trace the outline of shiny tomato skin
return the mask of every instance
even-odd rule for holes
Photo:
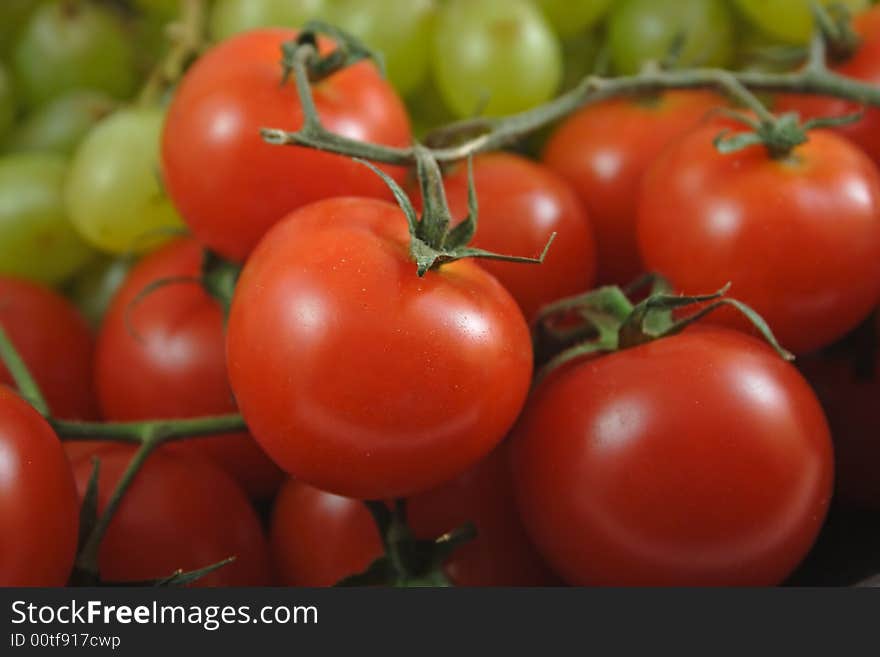
[[[233,37],[209,50],[185,75],[170,106],[162,138],[163,176],[169,195],[199,241],[232,260],[244,260],[269,227],[291,211],[315,200],[342,195],[392,198],[384,183],[350,158],[297,147],[268,145],[260,137],[260,128],[279,128],[292,131],[302,127],[303,115],[293,81],[281,85],[281,43],[296,37],[296,31],[281,29],[259,29]],[[404,103],[371,63],[363,62],[335,74],[313,87],[314,99],[323,124],[329,130],[356,139],[393,146],[408,146],[412,138]],[[400,169],[388,169],[389,173],[402,177]],[[322,41],[323,52],[331,47]]]
[[[312,204],[290,215],[269,232],[246,264],[235,292],[227,330],[227,356],[232,387],[242,412],[256,439],[281,468],[304,481],[333,493],[363,499],[391,499],[427,489],[453,477],[481,459],[502,439],[522,407],[530,383],[532,354],[528,328],[514,300],[498,282],[475,263],[465,260],[447,264],[419,278],[408,252],[409,237],[403,212],[391,203],[369,199],[339,198]]]
[[[79,508],[73,476],[58,437],[47,422],[28,404],[5,385],[0,385],[0,495],[0,586],[64,586],[72,569],[76,552],[78,534]]]
[[[810,352],[831,343],[859,323],[880,300],[880,175],[870,159],[847,141],[827,131],[811,131],[809,140],[785,160],[773,160],[761,145],[726,155],[717,152],[712,142],[722,127],[713,123],[691,134],[660,156],[645,178],[639,211],[638,237],[645,265],[665,275],[681,293],[705,293],[732,282],[730,294],[755,309],[768,323],[782,345],[797,354]],[[739,313],[725,311],[711,318],[740,329],[748,325]]]
[[[92,377],[94,340],[89,326],[73,305],[67,300],[48,288],[30,281],[0,276],[0,323],[25,362],[44,395],[53,414],[59,418],[87,420],[96,419],[98,412]],[[0,362],[0,383],[12,385],[12,379],[5,366]]]
[[[636,239],[636,223],[639,187],[645,171],[664,149],[694,128],[714,109],[724,103],[718,96],[707,92],[689,91],[671,91],[653,99],[615,99],[588,106],[563,121],[550,137],[542,157],[544,163],[564,177],[578,194],[587,210],[595,232],[598,252],[598,281],[603,284],[627,284],[643,272]]]
[[[260,523],[245,494],[229,476],[209,461],[195,456],[159,451],[149,457],[126,493],[102,541],[99,553],[99,572],[103,581],[116,582],[144,581],[166,577],[179,569],[189,571],[201,568],[235,555],[236,560],[197,581],[194,586],[262,586],[270,583],[268,548]],[[80,496],[84,495],[93,466],[93,458],[99,459],[98,510],[102,511],[134,453],[133,447],[110,444],[92,453],[75,456],[72,463]]]
[[[812,118],[842,116],[864,112],[864,116],[856,123],[834,129],[848,138],[864,150],[876,163],[880,164],[880,109],[864,106],[842,99],[818,96],[780,95],[777,99],[775,109],[781,112],[796,110],[804,120]],[[880,86],[880,7],[875,7],[855,16],[852,27],[861,39],[861,43],[856,53],[849,59],[832,67],[835,72],[858,81]]]
[[[520,520],[513,495],[507,449],[502,445],[474,467],[449,482],[407,499],[407,519],[415,537],[430,541],[471,521],[477,530],[476,538],[456,550],[444,567],[447,575],[456,586],[533,586],[557,584],[558,580],[548,569],[527,536]],[[325,492],[291,478],[282,487],[273,510],[270,539],[276,574],[282,584],[290,586],[329,586],[345,577],[362,571],[382,553],[382,545],[372,516],[362,502]]]
[[[226,373],[224,323],[221,307],[195,281],[177,282],[161,287],[138,299],[147,286],[164,279],[199,276],[202,255],[200,247],[193,239],[180,239],[151,254],[135,266],[114,298],[102,324],[96,351],[95,378],[102,412],[107,419],[121,421],[164,418],[182,418],[233,413],[237,411]],[[282,474],[249,434],[241,433],[187,440],[169,444],[168,449],[196,451],[210,458],[227,471],[254,497],[269,497],[281,483]]]
[[[450,579],[458,586],[547,586],[559,584],[558,577],[552,573],[534,547],[523,526],[516,503],[511,474],[508,443],[503,443],[478,464],[459,476],[433,489],[414,496],[408,500],[408,521],[415,535],[424,539],[433,539],[472,521],[477,532],[476,537],[459,548],[446,563],[445,570]]]
[[[811,389],[795,369],[754,338],[724,328],[684,333],[569,366],[547,379],[532,398],[513,436],[514,480],[523,521],[547,561],[569,584],[645,586],[772,585],[781,582],[808,551],[824,519],[832,489],[832,451],[826,422]]]
[[[553,232],[556,237],[542,264],[533,266],[492,260],[479,261],[481,266],[497,278],[517,301],[527,318],[532,318],[542,306],[561,298],[583,292],[593,287],[596,271],[596,249],[591,225],[580,200],[566,181],[548,168],[517,155],[506,153],[494,153],[476,157],[473,164],[479,208],[477,230],[471,245],[501,254],[534,257],[539,256]],[[468,215],[468,179],[466,166],[461,165],[445,179],[447,198],[454,218],[462,219]]]

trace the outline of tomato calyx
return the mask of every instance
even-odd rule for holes
[[[443,570],[443,564],[457,548],[477,537],[474,524],[468,523],[433,540],[418,540],[414,538],[406,520],[406,500],[398,499],[391,506],[381,501],[368,501],[364,502],[371,514],[379,532],[385,554],[375,560],[363,571],[340,580],[335,586],[389,585],[399,587],[441,586],[446,587],[452,585]]]
[[[619,351],[679,333],[721,307],[731,306],[744,315],[763,337],[784,360],[793,360],[794,356],[779,344],[767,323],[750,307],[735,299],[726,296],[730,283],[714,293],[690,296],[672,294],[668,283],[657,274],[650,274],[633,283],[624,290],[617,286],[607,286],[555,302],[542,309],[533,322],[533,336],[538,367],[535,384],[563,365],[584,356]],[[646,288],[650,287],[648,295],[635,304],[628,298]],[[692,313],[683,316],[675,312],[690,307],[696,308]]]
[[[341,70],[366,59],[372,60],[379,70],[382,77],[386,77],[384,59],[380,53],[371,49],[360,40],[347,32],[327,23],[317,20],[310,20],[296,38],[282,44],[282,85],[286,84],[295,70],[298,58],[301,58],[307,69],[309,82],[318,82]],[[320,33],[332,38],[338,46],[325,56],[319,55],[317,38]]]
[[[440,166],[429,149],[419,144],[414,144],[416,165],[424,212],[419,217],[410,199],[398,183],[385,173],[366,160],[355,159],[381,177],[392,192],[397,202],[407,219],[410,236],[410,255],[417,266],[417,272],[420,277],[444,264],[465,258],[478,258],[530,264],[542,264],[556,236],[556,232],[550,234],[541,254],[535,258],[502,254],[467,246],[476,232],[478,217],[478,202],[474,180],[472,158],[468,158],[468,216],[453,227],[451,214],[446,198]]]
[[[723,113],[748,126],[752,130],[730,134],[730,130],[724,130],[715,137],[714,145],[721,154],[730,154],[755,145],[763,145],[772,159],[779,160],[789,158],[796,147],[808,141],[808,132],[815,129],[838,127],[855,123],[863,118],[864,111],[841,116],[814,118],[802,123],[798,114],[790,113],[775,115],[768,112],[757,119],[739,112],[724,110]]]

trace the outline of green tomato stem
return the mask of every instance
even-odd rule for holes
[[[13,379],[20,395],[36,409],[44,417],[49,417],[49,407],[37,383],[1,325],[0,327],[0,357]]]

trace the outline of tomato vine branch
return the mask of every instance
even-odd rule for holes
[[[820,35],[812,43],[808,65],[798,71],[787,73],[774,73],[750,71],[733,72],[721,69],[660,70],[652,66],[635,75],[618,77],[587,76],[572,90],[543,105],[507,117],[469,119],[453,123],[435,132],[428,140],[434,143],[454,143],[457,137],[465,137],[461,143],[429,149],[431,154],[439,164],[452,163],[482,152],[494,150],[561,119],[587,105],[616,97],[682,89],[714,89],[747,103],[748,107],[761,116],[770,112],[759,103],[760,109],[743,92],[780,92],[839,97],[864,105],[880,106],[880,88],[841,75],[829,69],[825,63],[826,44]],[[290,61],[305,117],[303,128],[293,132],[268,127],[261,130],[262,138],[270,144],[301,146],[392,165],[411,165],[417,162],[417,147],[393,147],[363,142],[334,134],[323,126],[316,110],[310,84],[309,64],[319,58],[315,46],[307,41],[298,43]],[[306,26],[306,30],[319,30],[320,26]]]

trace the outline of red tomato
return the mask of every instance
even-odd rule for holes
[[[477,465],[458,477],[436,488],[410,498],[408,506],[408,519],[415,535],[423,539],[435,538],[469,522],[473,523],[477,531],[477,537],[459,548],[446,564],[446,573],[457,586],[537,586],[558,584],[558,578],[549,570],[526,534],[516,504],[510,469],[508,444],[502,444]]]
[[[342,198],[312,204],[294,213],[273,228],[247,262],[237,287],[228,324],[227,351],[231,384],[243,414],[256,439],[282,468],[308,483],[334,493],[362,499],[390,499],[425,490],[455,476],[485,456],[505,435],[522,407],[531,377],[532,353],[527,324],[514,300],[493,277],[469,260],[450,263],[419,278],[408,252],[409,237],[404,215],[397,206],[378,200]]]
[[[121,421],[157,418],[181,418],[234,413],[236,408],[226,374],[223,318],[220,306],[196,283],[174,283],[157,289],[138,301],[137,297],[152,282],[173,277],[199,276],[202,249],[192,240],[179,240],[146,257],[131,272],[115,297],[103,321],[97,346],[95,374],[101,408],[106,418]],[[173,449],[196,450],[208,456],[235,477],[253,497],[269,497],[282,481],[282,474],[248,433],[185,440],[168,446]]]
[[[857,123],[835,129],[841,134],[847,137],[863,149],[875,162],[880,163],[880,111],[876,108],[866,108],[856,103],[832,97],[814,96],[781,95],[777,99],[776,109],[780,111],[797,111],[803,119],[834,116],[843,116],[865,110],[865,116]],[[875,7],[855,17],[853,26],[861,41],[858,51],[849,59],[833,68],[837,73],[869,84],[880,85],[880,7]]]
[[[97,417],[97,407],[92,382],[93,339],[88,325],[71,303],[50,289],[29,281],[0,276],[0,323],[25,362],[44,395],[53,414],[60,418],[89,420]],[[12,379],[5,366],[0,362],[0,383],[13,384]]]
[[[268,548],[258,519],[243,492],[227,474],[205,459],[161,452],[150,456],[126,493],[101,543],[99,555],[99,569],[102,580],[113,582],[140,581],[163,578],[180,569],[187,571],[199,569],[234,555],[236,560],[198,581],[196,586],[257,586],[269,584]],[[72,462],[81,498],[93,468],[92,455],[100,460],[98,495],[99,513],[103,510],[135,451],[130,446],[108,445],[90,455],[81,455]]]
[[[198,240],[232,260],[244,260],[270,226],[295,208],[320,199],[343,195],[392,198],[383,182],[349,158],[308,149],[268,145],[260,139],[260,128],[300,129],[304,119],[294,83],[281,84],[281,44],[296,37],[294,30],[264,29],[247,32],[217,45],[197,61],[182,80],[169,109],[162,142],[163,173],[167,191]],[[391,146],[408,146],[412,139],[405,107],[389,83],[382,79],[372,64],[363,62],[335,74],[312,88],[316,105],[325,128],[344,136]],[[322,52],[330,51],[330,45],[322,41]],[[400,170],[388,169],[389,173],[401,176]]]
[[[439,487],[408,499],[408,521],[416,537],[427,540],[434,539],[471,521],[477,529],[477,537],[455,551],[446,565],[446,574],[457,586],[526,586],[555,584],[557,579],[548,570],[525,534],[514,502],[506,449],[502,446],[466,473]],[[282,488],[273,511],[271,530],[271,544],[276,572],[283,584],[293,586],[329,586],[345,577],[362,571],[382,553],[381,541],[371,515],[362,502],[327,493],[291,478]]]
[[[77,548],[79,507],[73,477],[59,439],[47,422],[28,404],[5,386],[0,385],[0,586],[64,586],[74,563]]]
[[[877,405],[880,400],[880,355],[875,356],[873,365],[874,371],[870,373],[859,372],[852,353],[824,354],[798,361],[802,371],[814,387],[828,418],[834,444],[835,456],[835,500],[849,506],[880,509],[880,416],[877,412]]]
[[[595,245],[591,226],[579,199],[567,183],[548,168],[513,154],[497,153],[477,157],[474,161],[474,177],[479,203],[479,222],[473,245],[496,253],[534,257],[540,255],[550,235],[556,231],[557,236],[542,265],[529,265],[482,259],[479,264],[497,278],[516,299],[527,318],[533,317],[540,308],[550,302],[588,290],[594,285],[596,269]],[[447,199],[454,217],[460,219],[467,216],[468,179],[466,166],[461,165],[446,180]]]
[[[636,225],[638,192],[644,172],[663,150],[695,127],[710,111],[724,103],[718,96],[707,92],[687,91],[672,91],[651,99],[616,99],[586,107],[564,121],[549,139],[543,157],[545,163],[569,181],[584,203],[595,231],[598,250],[598,277],[600,283],[626,284],[643,272],[636,240]]]
[[[686,332],[602,357],[572,364],[548,378],[532,399],[514,433],[514,478],[524,523],[545,559],[570,583],[584,585],[771,585],[780,582],[809,550],[822,523],[831,496],[832,454],[827,425],[815,396],[796,369],[754,338],[725,329]]]
[[[643,259],[649,269],[661,272],[683,293],[702,293],[732,282],[731,295],[753,307],[767,321],[782,345],[796,353],[805,353],[827,345],[857,325],[880,300],[880,174],[868,158],[848,142],[829,132],[816,131],[786,159],[772,160],[762,145],[726,155],[719,153],[712,142],[724,125],[719,122],[694,132],[660,156],[646,176],[641,197],[638,232]],[[743,318],[733,311],[712,316],[735,327],[744,326]]]

